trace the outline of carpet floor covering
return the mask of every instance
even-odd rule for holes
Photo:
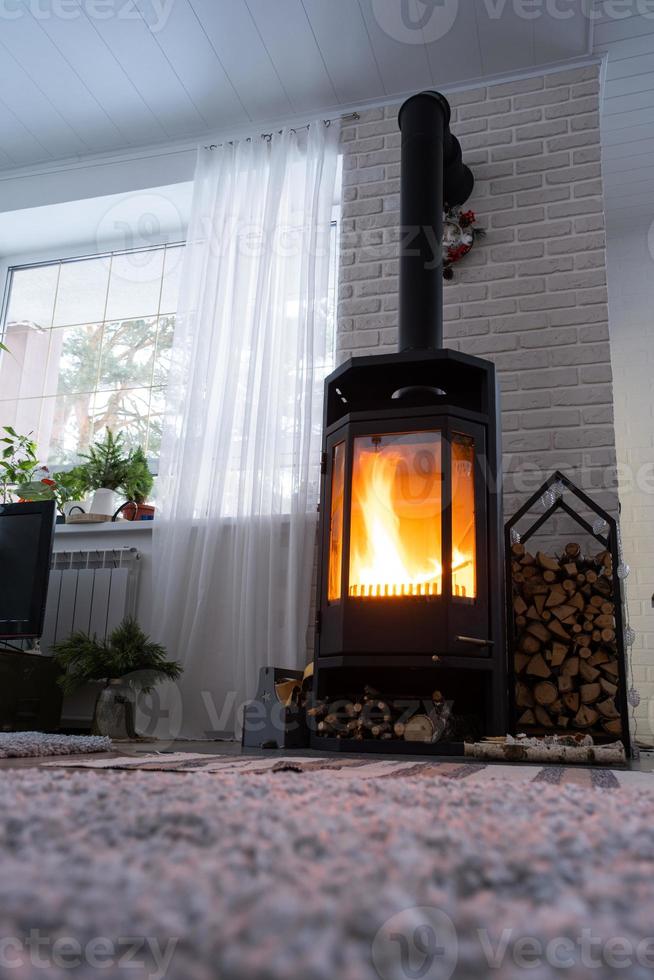
[[[0,758],[20,758],[53,756],[105,752],[111,749],[111,740],[103,736],[85,736],[51,734],[36,732],[0,732]]]
[[[651,979],[654,969],[654,790],[642,788],[447,778],[436,773],[362,779],[342,771],[176,772],[87,771],[39,768],[4,771],[0,785],[0,978],[165,977],[180,980],[438,980],[479,977],[548,979],[552,977]]]
[[[202,772],[206,774],[234,774],[247,775],[284,772],[310,773],[320,771],[331,771],[337,778],[353,779],[397,778],[411,776],[426,778],[436,777],[480,783],[499,779],[512,782],[533,782],[563,785],[571,783],[587,787],[619,788],[624,786],[654,788],[654,773],[623,768],[610,769],[599,766],[582,766],[488,763],[460,758],[449,761],[418,761],[407,759],[373,759],[330,754],[320,757],[278,756],[218,756],[206,753],[174,752],[155,752],[99,758],[75,758],[44,763],[45,767],[109,770],[180,772]]]

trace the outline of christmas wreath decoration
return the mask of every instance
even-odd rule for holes
[[[447,280],[451,280],[454,274],[452,266],[463,258],[472,248],[477,239],[484,237],[486,233],[484,229],[475,225],[476,216],[473,210],[462,211],[460,207],[446,209],[443,216],[443,239],[442,243],[443,257],[443,277]]]

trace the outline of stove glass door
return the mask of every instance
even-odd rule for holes
[[[355,598],[437,596],[442,593],[442,440],[440,431],[379,434],[356,437],[354,441],[350,521],[349,596]]]

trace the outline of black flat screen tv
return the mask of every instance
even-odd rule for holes
[[[50,570],[56,512],[54,501],[0,504],[0,639],[38,638],[42,634]]]

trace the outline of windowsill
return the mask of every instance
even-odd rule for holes
[[[55,535],[82,534],[97,534],[136,533],[151,532],[155,521],[118,521],[116,522],[90,523],[80,524],[59,524],[55,526]]]

